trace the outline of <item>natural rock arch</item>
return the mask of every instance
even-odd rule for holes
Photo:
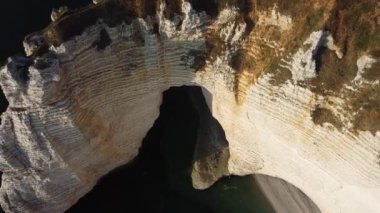
[[[9,102],[9,108],[2,116],[3,121],[0,130],[0,170],[4,172],[0,192],[0,202],[6,211],[31,211],[48,212],[65,210],[93,187],[98,179],[114,168],[130,161],[136,156],[142,140],[158,115],[163,91],[173,86],[192,85],[202,86],[212,94],[212,102],[207,99],[209,108],[224,130],[229,144],[228,173],[238,175],[260,173],[282,178],[301,189],[324,211],[354,212],[359,210],[369,212],[379,210],[380,180],[379,154],[380,146],[376,109],[378,99],[365,99],[372,94],[377,94],[378,85],[374,83],[372,90],[362,89],[372,83],[362,78],[366,69],[376,63],[378,55],[369,49],[356,49],[371,46],[364,44],[346,49],[345,54],[352,54],[337,63],[334,54],[329,54],[330,64],[326,67],[319,67],[320,73],[316,77],[315,54],[322,43],[327,43],[339,58],[343,54],[321,26],[336,23],[325,19],[346,8],[342,2],[329,1],[323,6],[318,2],[300,1],[294,12],[282,1],[265,3],[254,1],[256,7],[243,7],[240,1],[218,5],[218,14],[202,11],[198,1],[177,1],[173,4],[159,1],[155,4],[135,5],[136,1],[117,0],[99,3],[62,17],[44,30],[27,36],[24,44],[28,59],[13,58],[0,72],[0,83]],[[356,70],[357,75],[340,78],[342,74],[340,63],[351,73]],[[307,19],[301,18],[302,11],[310,14]],[[361,101],[367,103],[365,110],[360,110]],[[211,181],[197,187],[202,188],[209,186]],[[356,60],[357,64],[346,64]],[[19,75],[26,74],[28,79]]]
[[[232,176],[226,177],[213,184],[213,190],[195,190],[191,185],[190,176],[193,172],[193,184],[198,185],[203,183],[194,183],[198,181],[215,181],[222,168],[227,166],[228,154],[228,145],[225,138],[224,132],[212,116],[204,100],[201,87],[173,87],[165,91],[160,109],[160,115],[144,139],[138,155],[132,163],[116,169],[103,177],[91,191],[78,201],[67,213],[99,211],[123,211],[127,208],[132,211],[141,212],[255,212],[267,212],[312,213],[320,212],[318,208],[307,196],[294,186],[281,179],[264,175],[250,175],[242,177]],[[270,200],[267,200],[261,192],[261,187]],[[190,172],[195,162],[197,170]],[[211,95],[205,89],[205,94]],[[274,209],[270,208],[271,202]]]

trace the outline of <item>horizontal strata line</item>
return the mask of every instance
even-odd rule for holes
[[[356,147],[355,149],[352,149],[352,144],[349,144],[350,140],[341,139],[341,137],[337,135],[331,135],[329,136],[325,135],[324,137],[331,139],[320,144],[319,150],[328,153],[337,153],[339,157],[344,161],[348,161],[352,162],[355,166],[355,170],[363,172],[363,176],[374,181],[375,177],[370,178],[368,174],[368,161],[367,157],[369,153],[374,154],[377,152],[374,150],[379,150],[378,147],[370,149],[369,147],[365,146]],[[268,99],[260,97],[262,98],[259,100],[266,102],[264,105],[262,101],[259,105],[253,102],[250,102],[257,106],[253,108],[261,108],[268,112],[266,114],[275,115],[277,111],[277,119],[281,120],[284,122],[289,122],[301,129],[305,127],[300,124],[294,123],[294,119],[287,117],[288,119],[284,118],[286,117],[281,115],[289,113],[278,113],[279,109],[272,107],[273,105]],[[313,140],[319,140],[321,135],[314,133],[315,134],[307,133],[311,131],[304,130],[300,132],[304,138],[313,138]],[[372,163],[370,167],[372,170],[376,169],[376,165]],[[294,106],[290,104],[288,106],[283,108],[288,109]],[[281,103],[283,104],[290,103],[287,101]],[[376,172],[376,176],[379,176],[379,172]],[[341,151],[344,146],[343,150],[346,150],[345,152]],[[347,150],[351,150],[348,154]],[[250,98],[255,99],[254,96]],[[255,98],[260,98],[259,96]],[[330,137],[333,136],[333,139]]]
[[[267,103],[267,104],[264,105],[262,102],[263,98],[259,97],[255,97],[257,98],[255,99],[260,98],[261,102],[260,104],[255,104],[257,105],[256,109],[258,107],[262,107],[261,105],[267,106],[267,108],[263,107],[265,109],[271,114],[275,111],[277,110],[275,108],[271,109],[271,107],[272,105]],[[288,119],[283,119],[284,116],[280,116],[282,115],[278,116],[280,119],[281,120],[288,122],[294,123],[294,120],[290,118]],[[347,149],[351,149],[350,144],[346,143],[348,141],[339,144],[342,145],[342,144],[347,146]],[[355,156],[362,156],[363,159],[365,159],[365,157],[363,157],[367,155],[363,155],[356,153]],[[313,135],[315,139],[320,139],[317,135]],[[339,141],[339,139],[337,135],[334,139],[336,140],[334,141]],[[342,156],[342,160],[346,160],[346,158],[347,156],[343,157]],[[270,101],[264,98],[264,103],[265,101],[269,102]],[[337,149],[335,150],[341,150],[340,147],[336,147]],[[357,152],[362,151],[364,150],[355,150]],[[295,124],[301,128],[302,126],[297,124]],[[365,165],[365,164],[361,165],[359,166],[361,167]],[[364,176],[368,177],[368,175],[366,175]],[[323,144],[326,145],[327,147],[327,144]],[[256,98],[251,98],[254,99]],[[285,103],[288,101],[284,102]],[[289,106],[292,107],[294,106]],[[301,133],[304,134],[306,133]],[[334,144],[333,142],[332,144]],[[361,148],[363,148],[362,146]],[[365,173],[367,174],[367,172]],[[368,152],[367,153],[368,155]]]

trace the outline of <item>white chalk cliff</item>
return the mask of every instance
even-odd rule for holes
[[[353,36],[348,37],[351,25],[346,24],[344,14],[350,15],[355,6],[347,7],[340,1],[297,1],[292,5],[286,1],[224,1],[216,2],[211,0],[139,1],[102,1],[77,12],[65,14],[44,30],[28,36],[24,43],[28,58],[12,58],[0,73],[0,84],[9,102],[8,110],[1,115],[0,140],[0,169],[3,173],[0,191],[0,204],[6,212],[62,212],[91,190],[99,179],[113,169],[130,161],[137,155],[143,139],[158,116],[163,92],[173,86],[193,85],[202,87],[212,114],[224,129],[228,145],[228,159],[219,161],[221,171],[206,175],[194,165],[193,184],[196,188],[207,188],[223,175],[264,174],[281,178],[295,185],[314,201],[322,212],[378,212],[380,208],[380,87],[379,82],[380,42],[376,41],[380,23],[380,6],[371,0],[356,2],[358,9],[363,4],[375,4],[356,20],[373,20],[369,24],[369,44]]]

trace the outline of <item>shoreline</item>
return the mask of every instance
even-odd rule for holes
[[[299,189],[291,184],[281,179],[274,177],[264,175],[256,174],[258,175],[253,175],[253,177],[262,192],[269,201],[276,212],[281,213],[321,213],[320,209],[317,206],[310,198]]]

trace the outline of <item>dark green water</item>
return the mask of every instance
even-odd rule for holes
[[[187,213],[205,212],[210,213],[230,213],[273,212],[272,208],[260,191],[251,177],[225,177],[209,189],[202,191],[194,190],[191,185],[190,173],[199,120],[197,113],[191,104],[185,88],[176,88],[166,92],[164,102],[161,108],[160,117],[145,139],[138,158],[133,162],[112,172],[100,181],[97,186],[67,212],[108,212]],[[23,53],[22,41],[25,35],[45,27],[50,21],[50,13],[52,8],[56,8],[61,5],[67,5],[71,8],[76,8],[88,4],[91,0],[9,0],[1,2],[0,25],[1,29],[0,38],[1,45],[0,50],[0,65],[9,56]],[[0,113],[6,109],[8,104],[0,90]]]

